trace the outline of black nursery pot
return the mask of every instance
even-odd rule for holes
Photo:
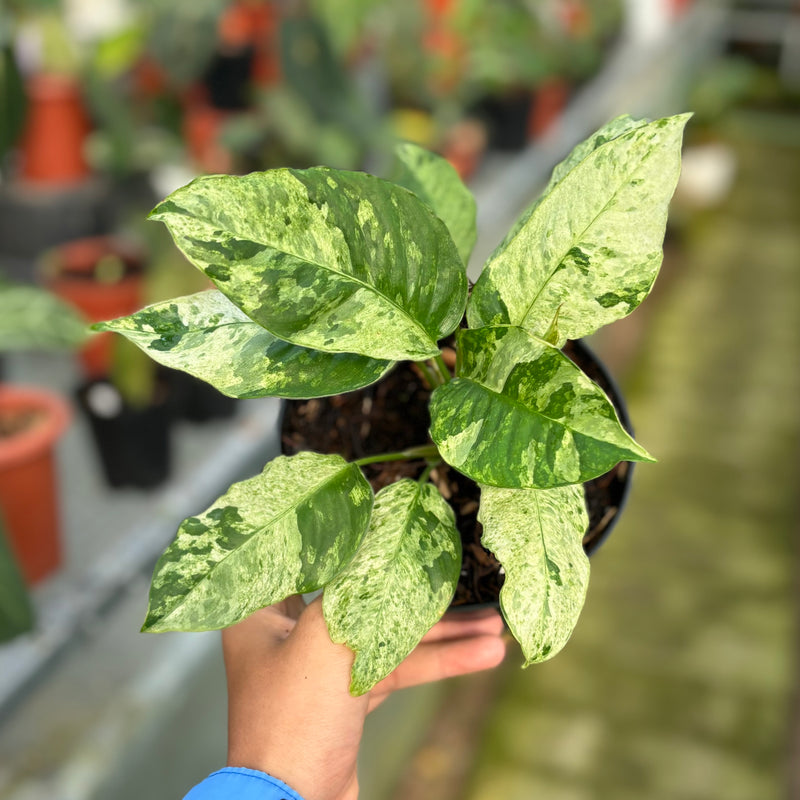
[[[529,143],[529,124],[533,99],[531,90],[519,90],[485,97],[472,109],[472,113],[485,121],[489,132],[489,144],[492,149],[509,152],[522,150]]]
[[[419,445],[428,441],[428,403],[430,391],[412,365],[403,363],[381,381],[362,390],[329,398],[289,401],[285,404],[281,430],[282,450],[288,456],[304,450],[340,454],[349,460]],[[477,519],[480,491],[475,482],[444,464],[431,474],[432,479],[453,508],[462,540],[463,556],[462,573],[452,606],[464,609],[497,604],[504,577],[498,561],[480,544],[482,528]],[[606,474],[584,484],[590,523],[583,541],[585,552],[591,556],[608,536],[619,518],[630,488],[632,463],[622,462]],[[569,342],[563,351],[604,389],[614,405],[623,425],[631,432],[630,422],[622,396],[602,364],[583,342]],[[399,462],[365,465],[364,472],[375,492],[401,478],[417,478],[425,467],[424,461]]]
[[[193,376],[178,370],[169,370],[168,379],[170,394],[170,403],[174,417],[196,423],[202,423],[222,419],[229,419],[235,414],[237,407],[237,400],[222,394],[211,385]]]
[[[106,482],[112,488],[130,487],[148,489],[160,486],[169,477],[171,464],[170,415],[166,391],[154,404],[141,408],[127,406],[113,384],[98,379],[84,385],[77,392],[78,404],[88,419]]]

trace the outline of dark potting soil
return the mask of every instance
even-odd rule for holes
[[[0,414],[0,439],[10,438],[24,432],[32,429],[46,420],[47,414],[43,411],[39,409],[21,409],[19,410],[7,410]]]
[[[397,451],[429,442],[428,386],[413,364],[402,363],[383,380],[364,389],[330,398],[287,401],[281,431],[283,452],[289,456],[305,450],[339,454],[348,460]],[[461,576],[452,605],[457,606],[497,602],[504,577],[498,561],[480,543],[482,527],[477,519],[480,491],[476,483],[443,463],[431,475],[431,479],[454,510],[463,545],[463,559]],[[584,484],[590,521],[583,548],[589,553],[599,544],[619,511],[624,495],[629,464],[625,461],[605,475]],[[375,492],[404,477],[417,479],[425,467],[424,460],[390,462],[366,465],[363,469]],[[564,351],[618,403],[608,379],[589,351],[579,344],[569,343]]]

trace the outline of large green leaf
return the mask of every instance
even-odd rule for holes
[[[7,641],[32,629],[34,624],[34,613],[28,592],[22,575],[17,564],[15,557],[7,540],[2,520],[0,520],[0,643]]]
[[[393,181],[408,189],[425,201],[446,224],[465,265],[467,262],[477,239],[476,214],[476,203],[472,194],[464,184],[455,168],[444,158],[412,143],[400,143],[395,148],[397,165],[392,176]]]
[[[184,520],[175,539],[157,562],[151,586],[149,609],[143,630],[154,632],[177,630],[210,630],[234,624],[258,609],[297,593],[316,590],[329,581],[352,557],[367,527],[373,500],[372,489],[357,466],[344,461],[340,456],[302,453],[292,457],[278,457],[268,464],[261,474],[236,484],[201,515]]]
[[[426,632],[445,612],[453,596],[461,567],[461,545],[452,510],[433,485],[403,479],[378,492],[368,531],[356,556],[324,589],[323,608],[331,638],[336,642],[346,644],[355,653],[350,692],[361,695],[392,672],[414,648]]]
[[[467,313],[470,327],[508,324],[521,326],[544,339],[557,313],[560,343],[590,334],[606,324],[627,315],[646,297],[657,275],[662,259],[661,251],[669,203],[679,175],[682,132],[689,115],[680,115],[633,128],[592,150],[555,183],[543,199],[491,256],[472,292]]]
[[[464,267],[446,227],[423,201],[404,188],[363,173],[316,168],[305,170],[282,169],[242,176],[209,176],[197,179],[162,202],[150,216],[166,223],[181,250],[248,316],[281,339],[322,351],[356,353],[382,360],[423,359],[439,353],[436,342],[453,331],[462,318],[468,285]]]
[[[545,490],[519,490],[482,487],[479,518],[483,526],[482,544],[493,552],[505,570],[505,581],[499,597],[502,611],[512,633],[521,644],[527,665],[551,658],[563,647],[573,631],[585,599],[589,576],[589,563],[582,546],[582,539],[589,523],[582,486],[569,486]]]
[[[98,324],[93,328],[121,333],[161,364],[183,370],[208,382],[227,395],[240,398],[271,396],[294,398],[322,397],[354,390],[378,380],[392,366],[392,362],[380,361],[349,353],[328,353],[298,346],[279,339],[254,322],[220,292],[208,291],[148,306],[130,316]]]
[[[431,400],[431,435],[443,458],[462,473],[485,485],[511,488],[547,488],[583,482],[605,473],[621,460],[654,460],[624,429],[604,392],[558,349],[520,329],[499,326],[467,331],[459,335],[459,376],[434,391]]]

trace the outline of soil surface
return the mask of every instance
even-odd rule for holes
[[[7,410],[0,413],[0,440],[10,438],[31,429],[40,424],[46,419],[46,413],[39,409],[23,409],[19,410]]]
[[[430,389],[412,363],[402,363],[380,382],[361,390],[329,398],[287,401],[282,424],[282,449],[287,456],[306,450],[339,454],[348,460],[396,451],[428,443]],[[480,543],[482,527],[477,519],[480,491],[476,483],[443,463],[431,475],[431,479],[454,510],[463,545],[463,560],[461,576],[452,606],[497,603],[504,576],[499,563]],[[629,464],[623,462],[607,474],[585,484],[590,523],[583,547],[590,552],[600,543],[618,512],[623,498]],[[376,491],[404,477],[417,478],[425,467],[425,460],[388,462],[363,466],[364,473]],[[586,348],[570,342],[564,351],[619,404],[607,377]]]

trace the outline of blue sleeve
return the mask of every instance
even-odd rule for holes
[[[184,800],[230,800],[234,798],[238,800],[304,800],[301,796],[281,781],[263,772],[250,769],[228,767],[215,772],[195,787],[185,796]]]

